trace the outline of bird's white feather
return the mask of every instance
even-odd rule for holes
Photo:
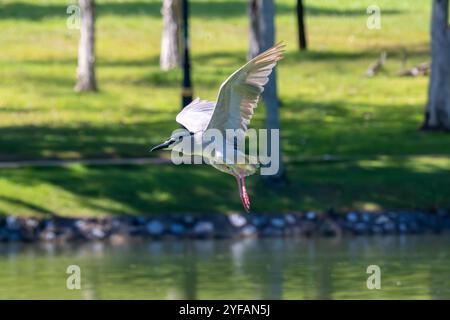
[[[225,133],[225,129],[240,129],[245,132],[254,112],[261,94],[262,93],[272,71],[276,64],[282,57],[284,45],[280,43],[262,53],[251,60],[235,72],[221,85],[218,96],[216,105],[207,128],[215,128],[220,130]]]
[[[219,92],[217,102],[218,103],[197,98],[184,108],[176,117],[176,121],[192,132],[202,131],[208,128],[213,128],[221,130],[225,136],[225,129],[240,129],[245,132],[252,117],[260,96],[264,89],[264,85],[269,81],[269,77],[276,64],[282,57],[284,45],[280,43],[258,55],[232,74],[221,86]]]
[[[197,98],[185,107],[183,109],[176,117],[176,121],[182,125],[191,132],[196,132],[205,130],[210,120],[214,110],[215,102],[203,100]]]

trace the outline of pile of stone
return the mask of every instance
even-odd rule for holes
[[[111,241],[124,241],[135,238],[172,239],[192,238],[196,239],[256,237],[284,237],[341,236],[346,234],[355,235],[384,235],[433,233],[450,232],[450,210],[435,210],[431,212],[411,211],[405,210],[373,213],[352,211],[345,213],[338,213],[330,210],[323,213],[312,212],[277,214],[260,214],[256,213],[246,214],[219,214],[197,215],[188,214],[182,215],[161,215],[149,217],[141,217],[127,216],[100,218],[95,219],[55,217],[43,219],[10,216],[0,217],[0,241],[21,241],[25,242],[44,241],[55,241],[59,242],[74,241],[106,240]]]

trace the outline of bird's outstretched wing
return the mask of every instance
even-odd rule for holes
[[[204,100],[200,100],[200,98],[197,98],[185,107],[182,110],[176,117],[176,121],[184,127],[191,132],[196,132],[200,131],[205,130],[210,120],[214,110],[215,102],[208,101]]]
[[[251,60],[235,72],[221,85],[218,96],[216,105],[210,121],[207,128],[215,128],[220,130],[225,134],[225,129],[241,129],[245,132],[250,121],[253,115],[253,110],[257,105],[260,96],[270,78],[268,78],[276,64],[282,57],[285,45],[280,43],[265,51]]]

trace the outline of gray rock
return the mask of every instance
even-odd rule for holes
[[[195,224],[193,231],[196,236],[204,237],[205,236],[211,236],[214,232],[214,224],[208,221],[200,221]]]
[[[357,213],[353,212],[349,212],[346,217],[347,221],[351,222],[355,222],[359,220],[359,215]]]
[[[13,230],[19,230],[20,228],[20,224],[18,220],[15,216],[8,216],[6,219],[6,225],[8,229]]]
[[[317,218],[317,214],[315,212],[311,211],[306,214],[306,219],[309,220],[315,220]]]
[[[169,229],[171,234],[176,235],[180,235],[184,234],[186,230],[185,226],[179,223],[175,223],[171,224]]]
[[[388,222],[383,224],[383,229],[384,233],[388,234],[392,234],[396,231],[396,227],[395,223],[391,222]]]
[[[251,225],[245,225],[240,232],[241,235],[245,237],[247,237],[256,236],[258,232],[257,228],[255,226]]]
[[[98,227],[93,227],[91,231],[91,234],[94,238],[98,239],[102,239],[106,237],[106,234],[100,227],[96,226]]]
[[[251,218],[251,220],[252,224],[258,228],[261,228],[267,224],[268,220],[269,219],[265,216],[261,215],[256,215]]]
[[[362,220],[365,222],[371,222],[373,219],[374,215],[366,212],[362,214]]]
[[[354,232],[358,234],[364,234],[368,232],[369,231],[369,227],[367,223],[363,222],[358,222],[354,224]]]
[[[52,241],[56,239],[56,235],[55,232],[51,231],[45,231],[41,234],[41,238],[46,241]]]
[[[285,220],[287,224],[291,225],[295,225],[297,222],[296,218],[291,214],[287,214],[285,217]]]
[[[279,218],[272,218],[270,221],[272,226],[276,228],[283,228],[285,225],[285,221],[283,219]]]
[[[401,233],[407,233],[409,229],[408,228],[407,224],[404,222],[400,222],[398,226],[398,231]]]
[[[83,220],[77,220],[74,224],[75,227],[79,230],[84,232],[87,231],[89,227],[87,222]]]
[[[26,219],[25,224],[28,228],[32,228],[33,229],[38,227],[39,223],[36,219],[30,218],[28,219]]]
[[[379,215],[375,220],[375,223],[379,225],[383,225],[387,223],[391,222],[391,218],[390,220],[389,217],[383,214]]]
[[[164,225],[161,221],[157,220],[153,220],[146,224],[146,229],[147,233],[153,236],[161,236],[164,231]]]
[[[192,225],[195,221],[194,217],[193,217],[190,215],[185,215],[183,218],[183,222],[187,225]]]
[[[247,224],[247,220],[244,216],[240,214],[235,213],[230,215],[229,216],[228,218],[231,225],[237,228],[240,228],[246,225]]]

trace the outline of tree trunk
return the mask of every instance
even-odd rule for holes
[[[78,56],[77,79],[77,83],[75,87],[75,91],[96,91],[97,89],[95,74],[95,0],[80,0],[81,18],[81,23],[80,38]]]
[[[192,102],[192,87],[190,65],[190,59],[189,22],[189,5],[188,0],[182,0],[182,13],[183,45],[183,77],[182,100],[182,108],[183,108]]]
[[[170,70],[180,65],[179,42],[180,18],[181,0],[164,0],[161,11],[163,18],[163,28],[161,44],[160,61],[160,66],[162,70]]]
[[[274,22],[275,8],[273,0],[249,0],[249,4],[248,11],[250,19],[250,39],[249,58],[252,58],[256,56],[274,45],[275,35],[275,26]],[[280,129],[279,112],[279,102],[277,94],[276,77],[276,67],[269,77],[269,81],[266,86],[262,95],[266,108],[266,115],[267,129]],[[280,142],[280,151],[279,168],[278,173],[273,176],[268,176],[276,180],[281,181],[284,175],[283,165],[282,164],[281,141]],[[271,155],[271,148],[270,139],[269,138],[268,151]]]
[[[428,93],[428,102],[425,114],[425,119],[422,129],[445,130],[450,131],[450,31],[448,18],[449,0],[433,0],[431,28],[431,58],[432,56],[431,71]]]
[[[306,50],[307,48],[306,32],[304,18],[304,11],[303,0],[297,0],[297,16],[298,30],[299,46],[300,50]]]

